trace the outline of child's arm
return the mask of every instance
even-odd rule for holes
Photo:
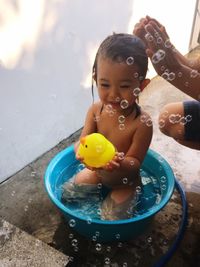
[[[96,109],[95,105],[92,105],[89,109],[86,116],[84,126],[81,133],[79,140],[74,144],[74,150],[76,154],[77,152],[77,150],[79,146],[80,142],[81,141],[79,141],[81,137],[85,136],[94,132],[96,132],[96,123],[94,117],[95,111],[95,107]],[[81,160],[81,158],[76,155],[76,158],[79,160]]]
[[[126,154],[124,159],[121,164],[121,168],[127,169],[137,173],[139,172],[139,169],[144,159],[151,142],[152,138],[153,131],[153,127],[152,125],[150,126],[140,120],[138,124],[138,126],[132,140],[132,143],[129,149]],[[151,119],[149,115],[145,113],[143,113],[141,114],[143,115],[145,114],[146,118],[146,121],[150,121]]]

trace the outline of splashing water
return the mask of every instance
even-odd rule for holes
[[[87,192],[83,198],[83,194],[81,194],[79,199],[79,191],[77,195],[75,193],[75,201],[70,202],[63,199],[63,184],[73,176],[81,170],[85,167],[81,165],[81,169],[79,164],[75,163],[69,167],[69,166],[62,172],[58,178],[59,182],[57,183],[60,185],[55,191],[58,199],[69,209],[74,212],[79,216],[83,216],[87,219],[88,223],[91,223],[92,219],[101,219],[101,207],[103,200],[109,192],[109,189],[104,186],[99,186],[99,183],[96,187],[96,190],[91,193]],[[162,199],[162,192],[166,190],[167,186],[167,180],[164,176],[158,177],[152,176],[152,174],[141,168],[140,173],[142,184],[142,188],[136,190],[136,196],[131,209],[131,216],[135,216],[143,214],[149,210],[155,205],[158,205]],[[73,228],[77,223],[74,221],[70,221],[69,226]],[[129,213],[129,211],[126,212]]]

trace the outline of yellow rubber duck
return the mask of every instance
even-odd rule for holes
[[[98,168],[106,165],[106,163],[113,159],[114,156],[116,151],[115,148],[112,143],[101,134],[99,133],[92,133],[80,139],[80,144],[78,148],[78,155],[83,158],[83,162],[88,166]]]

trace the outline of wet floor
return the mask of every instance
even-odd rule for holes
[[[0,216],[9,222],[69,256],[72,262],[66,266],[98,266],[125,267],[140,266],[145,267],[155,266],[155,263],[166,253],[173,243],[177,235],[182,217],[182,206],[179,193],[175,191],[168,205],[160,212],[155,216],[150,227],[143,236],[127,242],[121,242],[118,240],[111,244],[103,244],[98,242],[98,238],[88,241],[74,231],[73,227],[70,227],[58,210],[50,201],[44,188],[43,178],[45,170],[50,160],[60,151],[75,141],[79,135],[79,131],[71,137],[61,143],[0,185]],[[151,115],[153,119],[154,129],[154,136],[152,142],[151,147],[165,158],[172,168],[178,180],[186,192],[188,207],[188,224],[182,242],[168,263],[167,267],[185,267],[200,266],[200,166],[199,162],[200,156],[200,151],[193,150],[182,146],[161,133],[158,128],[157,119],[161,107],[168,103],[178,101],[182,101],[189,98],[160,78],[154,78],[151,83],[140,98],[140,103]]]

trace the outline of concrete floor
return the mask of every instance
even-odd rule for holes
[[[172,198],[166,207],[156,215],[154,220],[151,226],[144,235],[136,239],[125,242],[117,242],[110,244],[101,244],[101,250],[96,250],[96,246],[97,242],[87,240],[75,232],[69,226],[64,220],[62,216],[55,206],[51,203],[44,188],[43,179],[44,173],[49,161],[60,151],[75,141],[79,137],[79,130],[76,134],[65,140],[17,173],[5,182],[0,185],[0,216],[4,220],[26,232],[35,238],[47,244],[65,255],[70,256],[70,262],[65,266],[76,266],[80,267],[91,266],[109,266],[114,267],[137,266],[148,267],[153,266],[163,253],[167,251],[177,234],[181,217],[182,211],[179,194],[175,191]],[[160,133],[157,123],[157,119],[160,109],[167,103],[178,101],[182,101],[190,98],[160,78],[156,76],[140,98],[140,104],[152,115],[154,126],[154,136],[152,141],[151,148],[161,154],[168,162],[171,166],[177,178],[185,189],[187,197],[189,212],[189,216],[188,225],[183,239],[179,247],[167,265],[169,267],[185,267],[200,266],[200,166],[199,161],[200,155],[200,151],[192,150],[184,147]],[[36,264],[28,265],[28,260],[26,255],[20,265],[20,261],[15,265],[11,265],[6,259],[5,247],[6,243],[2,241],[0,231],[0,266],[6,267],[10,266],[40,266]],[[200,50],[196,50],[189,56],[195,56]],[[75,238],[78,244],[75,250],[73,244]],[[44,267],[54,266],[45,262]],[[45,258],[47,254],[40,250],[42,254]],[[12,238],[8,236],[8,242],[12,241]],[[65,265],[64,258],[60,266]],[[21,253],[18,251],[19,259]]]

